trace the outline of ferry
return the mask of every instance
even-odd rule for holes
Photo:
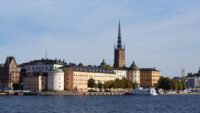
[[[140,87],[138,88],[137,88],[128,93],[125,94],[128,95],[151,95],[155,96],[158,95],[156,92],[155,88],[143,89],[145,88]]]

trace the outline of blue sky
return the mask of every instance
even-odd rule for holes
[[[122,0],[53,0],[0,0],[0,63],[4,63],[6,56],[16,56],[18,64],[36,59],[40,59],[45,56],[45,49],[48,48],[48,57],[54,59],[65,59],[65,61],[70,62],[97,65],[104,59],[105,59],[108,64],[113,64],[113,49],[117,39],[117,31],[119,18],[121,20],[122,36],[123,43],[126,45],[126,63],[128,67],[134,60],[139,67],[155,67],[161,71],[164,76],[176,76],[180,75],[180,67],[185,68],[186,72],[197,72],[200,65],[199,55],[200,57],[200,1],[198,0]]]

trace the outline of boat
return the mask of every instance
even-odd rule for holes
[[[137,88],[133,90],[130,92],[126,93],[126,95],[151,95],[155,96],[158,95],[156,92],[155,88],[143,89],[145,88],[140,87],[138,88]]]

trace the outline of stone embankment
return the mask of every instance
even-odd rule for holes
[[[66,91],[46,91],[44,92],[38,93],[38,95],[45,96],[79,96],[83,95],[90,96],[114,96],[123,95],[126,93],[124,92],[80,92]]]

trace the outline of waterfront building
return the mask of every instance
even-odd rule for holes
[[[65,62],[60,60],[42,59],[41,60],[37,60],[31,61],[30,62],[21,64],[21,68],[23,69],[25,73],[23,77],[25,81],[23,81],[24,89],[28,90],[32,90],[39,91],[47,90],[48,83],[47,79],[48,75],[51,71],[52,70],[62,67],[65,65]]]
[[[33,92],[39,92],[47,90],[47,74],[43,73],[34,73],[34,75],[32,76],[24,76],[23,79],[23,89],[25,90],[29,90]]]
[[[48,74],[48,90],[53,91],[63,91],[64,89],[64,71],[61,69],[56,68],[56,69],[51,70]]]
[[[25,69],[27,74],[30,75],[38,72],[47,73],[51,70],[57,68],[61,67],[65,65],[65,62],[60,60],[54,59],[56,60],[46,59],[40,59],[42,60],[37,60],[31,61],[27,63],[21,64],[22,69]]]
[[[133,62],[129,68],[128,67],[127,76],[128,80],[129,80],[133,83],[137,83],[139,87],[140,85],[140,70],[137,66],[134,61]]]
[[[109,69],[102,68],[98,66],[92,66],[74,65],[69,65],[64,69],[65,71],[65,89],[67,90],[74,91],[87,92],[88,90],[88,80],[91,78],[93,78],[97,84],[99,82],[104,83],[106,81],[114,80],[115,78],[115,74],[113,70]]]
[[[118,79],[127,78],[127,70],[124,68],[114,68],[114,70],[113,70],[115,73],[115,79]]]
[[[146,88],[154,87],[157,85],[159,78],[160,80],[160,75],[161,75],[160,71],[155,69],[156,68],[141,68],[140,71],[140,86]]]
[[[8,57],[7,56],[6,61],[3,66],[2,64],[0,67],[0,88],[1,88],[0,90],[6,90],[13,89],[13,84],[19,84],[20,78],[20,70],[21,70],[18,66],[16,62],[16,61],[15,57],[11,56],[12,57]]]
[[[122,68],[126,67],[125,60],[125,47],[122,47],[121,33],[120,22],[119,23],[118,34],[117,47],[115,45],[114,50],[114,63],[113,67],[116,68]]]
[[[186,76],[188,77],[185,77],[186,88],[192,88],[196,90],[197,90],[197,87],[199,90],[200,86],[200,67],[199,70],[197,73],[190,73]]]

